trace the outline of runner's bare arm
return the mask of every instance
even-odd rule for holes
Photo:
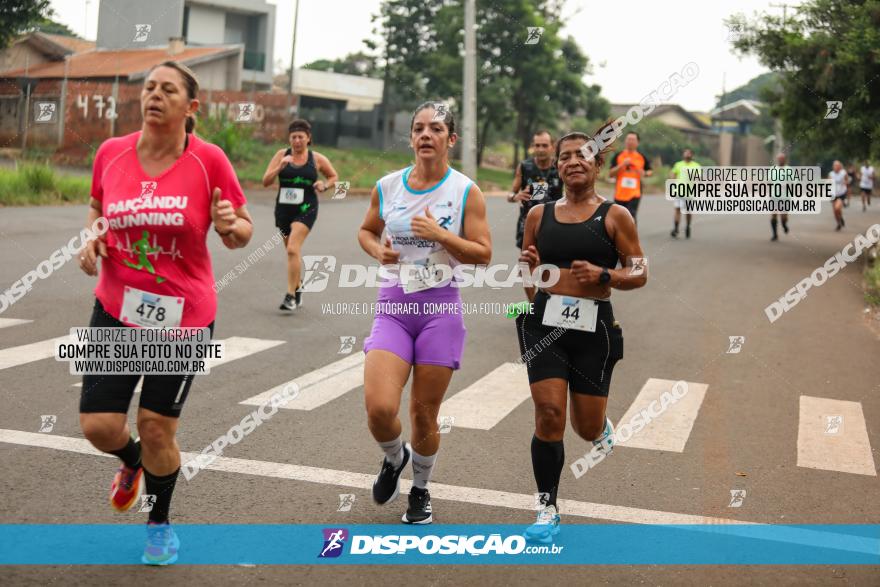
[[[87,275],[94,276],[98,275],[98,264],[97,260],[98,256],[106,258],[107,254],[106,242],[103,237],[87,242],[80,254],[80,267]],[[90,198],[90,204],[87,221],[87,226],[90,230],[95,222],[102,214],[102,202],[94,198]]]
[[[273,157],[268,165],[263,177],[262,182],[264,187],[270,186],[283,168],[281,162],[284,157],[285,149],[280,149]]]
[[[398,263],[399,258],[399,252],[393,251],[389,239],[384,244],[380,240],[385,225],[379,213],[380,206],[378,190],[374,185],[371,195],[370,205],[358,234],[358,241],[364,251],[372,257],[377,259],[383,265]]]
[[[608,218],[611,222],[609,232],[619,256],[622,267],[618,269],[610,269],[611,279],[609,283],[610,287],[621,290],[630,290],[642,287],[646,284],[648,275],[647,263],[641,247],[637,230],[631,214],[623,207],[615,204],[608,210]],[[643,260],[642,271],[633,271],[634,263],[634,258]]]
[[[315,184],[315,189],[322,192],[329,187],[334,185],[338,180],[338,175],[334,168],[327,157],[316,152],[314,154],[316,161],[318,171],[324,175],[326,181],[317,181]],[[317,184],[321,184],[320,188]]]
[[[537,229],[540,225],[544,209],[544,204],[539,204],[531,209],[527,215],[524,228],[523,243],[523,248],[518,262],[528,264],[530,273],[534,272],[535,268],[541,264],[540,258],[536,246]],[[525,292],[530,302],[534,301],[536,288],[532,287],[524,286]]]
[[[222,193],[220,188],[215,188],[212,197],[211,217],[217,232],[225,246],[230,249],[245,247],[252,237],[253,223],[245,204],[234,210],[232,204],[227,200],[222,199]]]
[[[462,230],[463,236],[456,235],[445,229],[440,229],[435,240],[443,245],[445,249],[461,263],[470,264],[488,264],[491,260],[492,251],[489,227],[486,217],[486,207],[484,195],[476,184],[472,184],[468,192],[462,224]],[[416,216],[413,220],[413,230],[417,235],[416,228],[425,217]],[[434,222],[434,226],[440,227]]]

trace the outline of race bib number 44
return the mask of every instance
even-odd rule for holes
[[[147,328],[180,327],[184,305],[184,298],[173,296],[165,296],[143,291],[132,287],[125,287],[123,302],[120,318],[122,322]]]
[[[595,332],[596,328],[598,311],[598,304],[595,300],[551,294],[545,308],[542,324],[548,326],[579,330],[589,332]]]
[[[451,271],[449,267],[449,257],[444,249],[433,253],[425,259],[411,263],[401,264],[400,270],[404,293],[412,293],[425,290],[437,286],[451,276]]]
[[[280,189],[279,198],[279,203],[286,204],[301,204],[304,200],[304,190],[300,188],[285,187]]]

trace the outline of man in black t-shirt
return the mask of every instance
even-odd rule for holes
[[[522,243],[525,220],[529,210],[535,205],[557,200],[562,197],[562,183],[559,178],[553,157],[554,145],[552,137],[548,131],[542,130],[534,134],[531,149],[533,156],[522,161],[517,167],[512,192],[508,197],[508,202],[516,202],[520,204],[519,216],[516,228],[516,244],[518,248],[522,248]]]

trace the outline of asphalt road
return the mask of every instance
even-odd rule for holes
[[[865,323],[860,259],[815,290],[772,325],[763,310],[880,218],[878,204],[867,213],[847,208],[847,228],[834,233],[830,208],[818,216],[793,216],[790,233],[772,244],[766,216],[697,216],[691,240],[670,238],[672,205],[658,197],[648,197],[641,205],[639,231],[650,269],[649,284],[641,290],[614,293],[613,304],[625,336],[625,358],[615,368],[608,411],[618,423],[649,379],[680,380],[708,385],[682,452],[624,447],[579,480],[565,467],[559,496],[572,502],[613,506],[610,515],[563,515],[563,524],[610,522],[621,512],[635,511],[634,516],[684,515],[761,523],[880,524],[880,484],[875,472],[858,474],[797,465],[801,396],[860,403],[873,464],[880,444],[880,341]],[[190,481],[179,479],[172,507],[172,520],[184,523],[397,524],[406,499],[381,509],[358,479],[376,474],[381,456],[367,430],[360,386],[312,410],[282,410],[223,456],[342,472],[336,484],[325,472],[310,480],[252,472],[203,471]],[[323,314],[322,303],[371,303],[375,289],[328,287],[324,292],[306,295],[306,305],[291,316],[277,310],[285,289],[285,254],[278,246],[221,290],[215,338],[244,337],[282,343],[221,366],[197,380],[184,409],[178,440],[182,450],[198,452],[254,408],[238,403],[340,359],[340,336],[356,336],[355,355],[370,330],[371,316]],[[9,567],[0,569],[3,584],[44,585],[169,582],[176,584],[462,584],[503,585],[540,583],[696,585],[749,584],[879,585],[878,568],[851,566],[780,567],[648,566],[532,567],[434,567],[173,567]],[[534,491],[528,444],[534,429],[532,404],[526,399],[488,430],[455,427],[444,436],[432,483],[449,488],[433,497],[436,522],[530,524],[534,513],[500,498],[477,499],[478,489],[530,496]],[[106,504],[106,492],[115,468],[110,458],[0,440],[0,518],[5,523],[108,523],[138,521],[144,514],[117,515]],[[0,369],[0,430],[38,433],[42,414],[58,416],[50,437],[79,439],[77,379],[64,364],[49,358]],[[70,262],[0,315],[31,321],[0,329],[0,350],[44,341],[88,323],[95,283]],[[3,209],[0,215],[0,255],[4,289],[78,233],[86,213],[83,206]],[[519,355],[513,322],[499,314],[467,315],[468,336],[462,368],[453,376],[448,399]],[[322,202],[318,221],[306,244],[305,255],[333,255],[339,263],[370,263],[355,238],[367,204],[365,198]],[[210,244],[216,278],[231,270],[274,234],[271,199],[257,192],[249,205],[257,227],[250,247],[230,252],[212,235]],[[495,263],[515,263],[514,206],[497,197],[488,199]],[[509,303],[524,299],[521,289],[465,289],[465,303]],[[567,465],[590,447],[569,429],[566,436]],[[356,494],[351,511],[338,512],[339,494]],[[730,336],[745,336],[740,353],[728,353]],[[747,491],[741,507],[729,508],[734,489]]]

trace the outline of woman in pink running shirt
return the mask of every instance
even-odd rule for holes
[[[212,227],[227,248],[245,247],[252,235],[252,222],[245,206],[246,200],[230,162],[221,149],[192,135],[198,106],[198,81],[187,67],[171,60],[152,68],[141,91],[142,130],[128,135],[106,140],[97,151],[94,163],[88,226],[103,216],[110,229],[101,239],[91,241],[81,253],[80,266],[86,274],[99,277],[90,327],[183,328],[213,328],[217,305],[207,240]],[[179,415],[193,380],[193,374],[144,375],[137,417],[138,443],[132,438],[126,415],[140,375],[84,375],[80,407],[81,427],[86,438],[99,450],[118,456],[123,461],[111,485],[110,504],[120,512],[131,508],[139,494],[141,482],[145,477],[146,494],[155,496],[149,516],[147,543],[142,560],[147,564],[170,564],[176,560],[179,541],[168,522],[171,497],[180,468],[180,453],[175,439]]]

